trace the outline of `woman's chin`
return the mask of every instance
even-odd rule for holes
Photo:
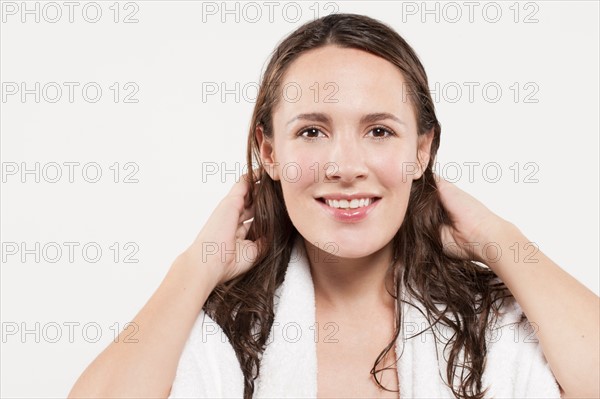
[[[315,247],[324,252],[324,259],[346,258],[351,259],[362,258],[371,255],[379,250],[389,243],[389,241],[373,242],[375,241],[354,235],[350,237],[331,236],[327,239],[322,239],[318,238],[313,240],[305,238],[312,246],[313,250]]]

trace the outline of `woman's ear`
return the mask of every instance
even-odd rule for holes
[[[434,135],[434,129],[432,128],[426,134],[419,135],[418,140],[417,157],[419,169],[413,178],[416,180],[420,178],[426,169],[430,159],[431,146]]]
[[[262,125],[258,124],[256,127],[256,136],[258,143],[261,161],[265,170],[274,181],[279,180],[278,164],[275,160],[274,148],[270,139],[264,135],[264,130]]]

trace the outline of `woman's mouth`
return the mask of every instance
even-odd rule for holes
[[[322,208],[329,216],[334,218],[337,221],[348,223],[353,223],[361,221],[366,218],[371,211],[377,206],[381,198],[379,197],[369,197],[346,199],[328,199],[322,197],[316,199]]]
[[[331,199],[323,199],[326,204],[331,207],[338,209],[352,209],[361,208],[370,205],[376,198],[362,198],[360,199],[355,199],[349,200],[343,199],[339,200]]]

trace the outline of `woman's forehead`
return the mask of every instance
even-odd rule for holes
[[[401,72],[394,64],[382,58],[358,49],[328,46],[305,52],[289,66],[278,89],[279,101],[277,110],[286,115],[319,111],[323,112],[352,111],[361,110],[365,113],[390,112],[398,113],[405,118],[412,113],[411,105],[408,97],[409,89]]]
[[[398,88],[405,85],[405,80],[399,68],[385,59],[365,51],[353,48],[345,48],[334,46],[326,46],[308,51],[302,54],[288,66],[282,80],[282,85],[291,85],[298,84],[310,86],[316,82],[324,85],[328,83],[337,86],[341,89],[366,88],[377,88],[382,89],[388,87]]]

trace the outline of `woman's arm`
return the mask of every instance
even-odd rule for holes
[[[260,239],[254,242],[245,239],[251,224],[245,222],[254,216],[254,211],[248,201],[249,186],[247,175],[243,175],[213,212],[204,227],[190,247],[176,259],[160,286],[132,322],[137,326],[136,343],[124,343],[123,336],[129,332],[123,330],[117,343],[113,342],[92,362],[80,377],[69,394],[69,398],[84,397],[103,398],[116,397],[165,398],[169,395],[183,347],[200,312],[209,295],[216,286],[248,271],[253,264],[259,249]]]
[[[600,398],[599,376],[600,370],[600,298],[553,262],[539,250],[534,254],[536,248],[520,231],[517,227],[496,215],[473,197],[438,176],[438,186],[440,197],[453,222],[454,227],[446,226],[441,231],[445,251],[454,256],[483,262],[489,266],[507,286],[533,326],[545,357],[564,394],[562,398]]]
[[[534,328],[545,356],[553,373],[564,392],[563,398],[600,398],[600,298],[573,277],[558,266],[541,251],[537,250],[525,236],[511,223],[502,223],[497,229],[491,230],[489,239],[484,239],[479,247],[483,248],[486,243],[492,243],[495,247],[480,256],[504,282],[511,292]],[[501,257],[496,254],[496,248],[501,248]]]
[[[79,378],[69,394],[69,398],[89,397],[94,398],[124,397],[155,398],[167,398],[174,380],[178,362],[191,329],[207,298],[216,285],[217,276],[201,264],[191,264],[184,256],[180,256],[173,264],[160,286],[132,322],[139,328],[136,337],[138,342],[130,343],[124,342],[123,335],[128,334],[127,329],[122,332],[119,340],[110,344],[87,368]]]

